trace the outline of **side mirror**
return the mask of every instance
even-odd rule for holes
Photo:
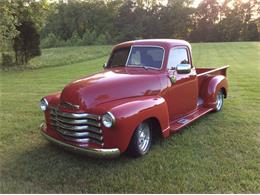
[[[107,63],[104,63],[103,66],[104,69],[107,68]]]
[[[189,64],[178,64],[176,68],[177,73],[180,74],[187,74],[191,72],[191,65]]]

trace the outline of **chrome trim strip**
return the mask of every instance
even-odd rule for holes
[[[61,128],[66,130],[77,131],[89,131],[94,133],[101,134],[102,132],[102,130],[98,128],[90,126],[74,126],[66,125],[62,123],[61,124],[58,120],[58,122],[52,123],[50,125]]]
[[[61,136],[62,138],[69,141],[73,142],[84,143],[90,143],[97,144],[103,146],[103,142],[101,142],[97,140],[89,138],[75,138],[62,135]]]
[[[83,154],[94,157],[115,157],[120,155],[120,151],[118,148],[104,149],[89,148],[77,147],[60,141],[48,135],[43,131],[44,125],[41,125],[41,133],[45,138],[46,139],[51,142],[57,145],[61,146],[65,149],[82,154]]]

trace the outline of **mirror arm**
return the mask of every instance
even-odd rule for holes
[[[175,70],[174,69],[170,69],[168,72],[168,76],[172,84],[174,84],[176,81],[176,77],[174,73],[175,73]]]

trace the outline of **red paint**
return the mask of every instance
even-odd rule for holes
[[[226,96],[228,88],[226,76],[226,71],[227,67],[217,69],[207,68],[192,68],[191,73],[187,74],[179,74],[175,71],[171,71],[167,70],[167,65],[169,54],[169,50],[174,47],[183,47],[187,48],[191,65],[192,65],[191,48],[190,44],[185,41],[177,40],[158,40],[144,40],[127,42],[116,45],[113,50],[134,45],[150,45],[163,47],[165,51],[163,65],[160,70],[145,69],[138,67],[124,67],[108,68],[100,73],[85,77],[70,83],[63,89],[61,93],[53,94],[45,97],[51,106],[59,109],[60,111],[72,113],[88,113],[102,115],[109,111],[115,116],[116,120],[115,126],[111,128],[106,128],[102,125],[104,145],[88,144],[66,141],[54,130],[50,124],[50,116],[49,109],[45,112],[45,116],[47,125],[46,133],[51,136],[59,140],[79,147],[110,148],[119,148],[121,153],[126,150],[136,127],[143,121],[147,119],[152,118],[159,122],[163,136],[168,137],[171,132],[175,132],[201,116],[213,110],[216,103],[216,92],[223,88]],[[79,105],[80,110],[73,110],[59,106],[61,102],[70,102],[68,103]],[[182,118],[190,119],[188,123],[184,124],[176,123]],[[172,84],[169,76],[175,75],[177,81]],[[198,100],[203,101],[203,104],[197,105]]]

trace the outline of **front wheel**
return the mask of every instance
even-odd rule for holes
[[[131,156],[138,157],[143,156],[148,153],[151,147],[152,139],[151,131],[151,127],[149,123],[146,121],[144,122],[142,122],[136,129],[129,145],[128,151]]]
[[[223,106],[223,101],[224,97],[223,92],[224,91],[220,90],[217,95],[216,100],[216,104],[215,111],[217,112],[221,111],[221,110]]]

